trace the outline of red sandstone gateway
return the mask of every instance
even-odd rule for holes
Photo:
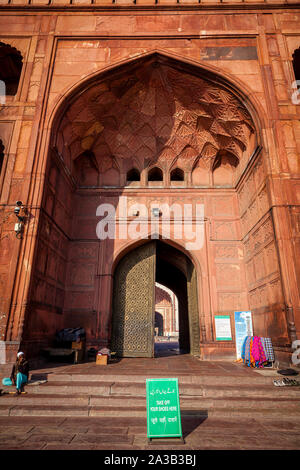
[[[300,108],[296,81],[299,77],[299,5],[276,2],[215,2],[187,0],[154,3],[147,0],[135,2],[73,1],[68,9],[68,0],[36,1],[17,0],[10,3],[3,0],[0,6],[0,78],[1,82],[0,145],[1,163],[0,318],[1,362],[12,362],[19,347],[30,357],[38,357],[42,348],[51,344],[58,329],[79,327],[86,329],[87,348],[107,346],[120,356],[152,357],[154,353],[154,335],[160,332],[178,335],[180,348],[203,359],[235,359],[235,341],[216,341],[214,316],[229,314],[234,334],[234,311],[252,310],[254,335],[271,338],[277,359],[289,361],[292,343],[300,334],[299,277],[299,201]],[[117,235],[99,238],[96,229],[103,216],[96,216],[99,205],[115,208],[113,226]],[[159,289],[175,300],[167,305],[154,301]],[[202,243],[191,248],[187,245],[201,225]],[[175,206],[178,212],[170,211],[168,236],[164,233],[163,220],[167,209]],[[179,231],[183,213],[186,207],[191,207],[190,217],[185,219],[185,230]],[[199,221],[195,215],[196,205],[204,206],[204,217]],[[120,213],[121,198],[126,198],[128,211],[125,215]]]

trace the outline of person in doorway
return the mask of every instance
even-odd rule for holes
[[[24,390],[24,385],[28,382],[29,370],[29,364],[25,357],[24,353],[22,352],[18,352],[16,361],[14,365],[12,370],[11,377],[12,382],[16,387],[16,394],[18,395],[22,393],[26,393]]]

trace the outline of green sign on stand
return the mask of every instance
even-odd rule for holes
[[[148,439],[165,437],[169,438],[171,437],[182,438],[182,433],[180,409],[179,395],[178,382],[178,378],[165,378],[161,379],[146,379],[147,414],[147,435]]]

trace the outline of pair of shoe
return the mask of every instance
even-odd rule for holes
[[[17,390],[14,392],[9,392],[11,393],[15,396],[18,396],[22,394],[27,394],[27,392],[25,392],[25,391],[21,389],[22,390]]]
[[[284,378],[283,381],[287,386],[296,386],[300,385],[300,382],[297,381],[293,379]]]
[[[276,386],[299,386],[300,384],[298,381],[286,378],[282,379],[284,380],[274,380],[273,383]]]
[[[273,380],[273,384],[278,387],[285,386],[286,384],[282,381],[284,380]]]

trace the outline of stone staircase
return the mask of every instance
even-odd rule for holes
[[[63,417],[141,417],[146,418],[146,378],[173,377],[178,377],[179,381],[180,404],[182,417],[228,417],[279,418],[283,416],[295,419],[300,419],[300,387],[274,387],[273,378],[260,375],[252,372],[243,376],[211,375],[201,375],[186,373],[177,374],[172,373],[152,374],[142,372],[129,375],[125,373],[117,374],[103,373],[98,369],[97,374],[89,373],[74,373],[54,372],[40,377],[33,373],[30,378],[47,378],[47,382],[37,385],[30,385],[26,387],[27,394],[19,396],[5,394],[0,397],[0,416]],[[5,391],[11,391],[11,387],[1,387]]]

